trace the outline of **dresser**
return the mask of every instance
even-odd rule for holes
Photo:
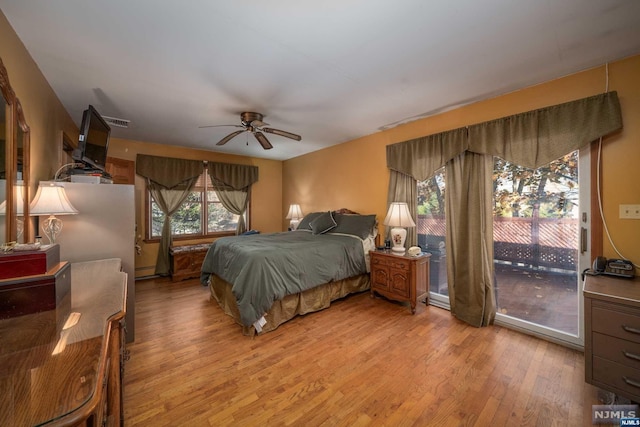
[[[54,308],[6,318],[0,320],[0,426],[33,426],[38,425],[73,426],[121,426],[123,421],[122,388],[123,362],[126,356],[123,331],[126,301],[127,275],[120,271],[121,265],[118,259],[71,263],[70,269],[63,270],[62,274],[71,276],[69,293],[64,296],[68,303],[58,305]]]
[[[583,289],[584,299],[585,333],[585,382],[635,401],[640,401],[640,278],[628,279],[602,276],[586,276]]]
[[[371,284],[371,296],[374,297],[376,293],[392,300],[410,303],[412,315],[416,312],[417,301],[423,298],[428,305],[429,273],[429,262],[430,254],[423,253],[418,256],[410,256],[406,254],[397,254],[390,251],[370,251]]]

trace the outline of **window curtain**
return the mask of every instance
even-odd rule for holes
[[[393,202],[406,202],[414,220],[417,224],[417,181],[427,179],[438,169],[445,165],[447,161],[464,151],[467,147],[468,141],[466,128],[459,129],[419,138],[402,143],[387,146],[387,165],[390,170],[390,177],[387,201],[387,207]],[[408,228],[407,238],[404,247],[417,246],[417,227]]]
[[[566,154],[576,150],[599,138],[622,128],[622,118],[617,91],[607,93],[511,116],[475,125],[469,127],[469,151],[496,156],[525,167],[533,169],[540,167]]]
[[[154,199],[165,216],[156,263],[155,274],[162,275],[168,275],[170,270],[169,250],[172,244],[171,217],[188,196],[204,169],[204,165],[202,161],[169,158],[137,154],[136,162],[136,173],[146,178],[148,187]]]
[[[495,318],[496,305],[493,282],[493,231],[492,208],[493,186],[492,187],[493,157],[469,152],[464,152],[446,164],[446,189],[445,196],[447,267],[448,287],[451,311],[458,318],[474,326],[478,327],[491,324]]]
[[[622,128],[620,105],[616,91],[602,94],[454,130],[387,146],[387,165],[389,169],[412,176],[416,180],[428,179],[441,165],[446,165],[447,175],[446,216],[447,266],[451,313],[472,325],[481,326],[491,324],[495,315],[495,301],[493,282],[492,181],[493,155],[527,167],[537,168],[606,135]]]
[[[250,195],[251,186],[258,180],[258,167],[223,163],[212,162],[208,164],[208,171],[215,191],[220,201],[225,208],[234,214],[239,215],[239,218],[236,230],[236,236],[246,231],[246,224],[244,218]]]

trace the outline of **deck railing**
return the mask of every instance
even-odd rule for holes
[[[569,218],[557,219],[537,218],[509,218],[501,217],[494,220],[494,260],[536,268],[541,267],[575,271],[577,267],[578,255],[578,220]],[[441,251],[443,255],[447,250],[439,243],[444,241],[445,229],[445,219],[423,215],[419,215],[417,223],[418,237],[419,244],[426,250]]]

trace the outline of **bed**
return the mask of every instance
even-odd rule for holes
[[[212,299],[241,326],[245,335],[254,335],[271,331],[295,316],[309,313],[327,308],[333,301],[353,293],[369,290],[369,251],[375,249],[377,232],[375,215],[361,215],[346,209],[337,211],[313,212],[304,217],[295,231],[280,233],[258,234],[220,238],[213,243],[207,252],[201,271],[201,283],[209,287]]]

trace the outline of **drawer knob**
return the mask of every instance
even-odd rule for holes
[[[639,329],[625,325],[622,325],[622,327],[625,331],[636,334],[640,334],[640,329]]]
[[[626,384],[639,388],[640,388],[640,382],[630,379],[625,376],[622,376],[623,379]]]
[[[622,352],[625,357],[636,360],[640,361],[640,355],[637,355],[623,350]]]

